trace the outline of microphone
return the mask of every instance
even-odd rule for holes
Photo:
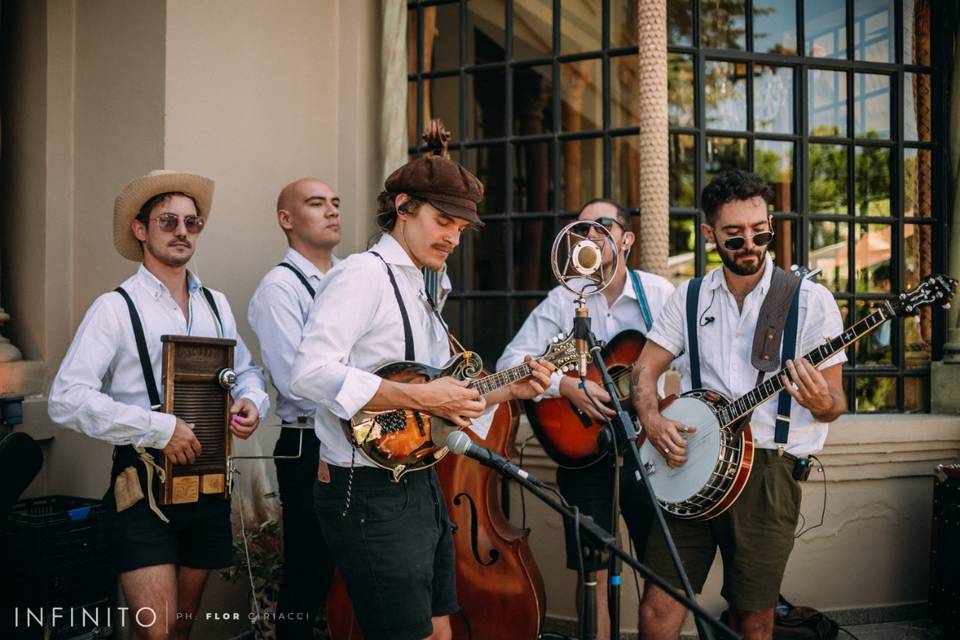
[[[589,347],[586,338],[578,336],[585,335],[589,332],[589,324],[590,320],[588,310],[584,304],[575,310],[574,328],[575,342],[575,348],[577,355],[577,372],[579,377],[583,378],[587,375],[587,371],[589,356]]]
[[[702,321],[700,322],[700,326],[705,326],[715,321],[715,317],[711,316],[706,316],[708,317],[704,317]]]
[[[473,443],[467,434],[458,430],[450,433],[447,438],[446,445],[451,452],[457,455],[465,455],[487,466],[497,470],[506,476],[528,482],[542,488],[547,488],[542,481],[511,462],[507,459],[486,448]]]
[[[589,276],[594,274],[601,266],[601,248],[592,240],[588,239],[584,239],[577,242],[573,247],[571,253],[571,260],[574,270],[582,276]]]

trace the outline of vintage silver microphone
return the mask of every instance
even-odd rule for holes
[[[602,292],[611,283],[622,256],[617,250],[617,245],[608,229],[599,223],[588,221],[576,221],[565,226],[556,236],[551,251],[551,266],[554,274],[561,285],[576,295],[575,304],[574,336],[578,356],[577,369],[580,377],[586,376],[588,363],[590,359],[586,333],[589,329],[589,316],[585,301],[586,296]],[[612,263],[605,268],[602,257],[607,250],[613,258]]]

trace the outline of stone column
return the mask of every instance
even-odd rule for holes
[[[407,66],[408,58],[406,48],[407,26],[407,4],[402,0],[382,0],[381,78],[382,102],[380,136],[381,148],[383,152],[383,178],[405,163],[407,158]]]
[[[639,267],[647,271],[666,275],[669,250],[669,173],[667,64],[666,0],[638,0],[639,86],[640,161],[639,166],[639,237],[637,242]]]

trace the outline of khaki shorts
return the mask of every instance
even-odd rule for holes
[[[751,473],[743,493],[729,510],[717,517],[706,521],[689,521],[667,516],[668,525],[693,589],[700,593],[719,547],[723,566],[723,596],[734,609],[745,611],[769,610],[776,606],[786,564],[793,547],[801,500],[800,484],[791,476],[797,458],[788,455],[778,456],[776,451],[757,448]],[[647,566],[677,589],[682,588],[664,539],[658,528],[654,527],[650,534],[646,557]]]

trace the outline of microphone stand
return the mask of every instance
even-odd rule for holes
[[[615,536],[598,525],[588,516],[576,516],[573,511],[528,478],[518,474],[509,474],[510,479],[516,481],[545,504],[588,534],[606,552],[626,563],[641,574],[645,580],[652,582],[662,589],[666,594],[692,611],[698,620],[702,620],[725,637],[735,640],[742,640],[741,636],[701,607],[695,600],[679,593],[645,565],[628,554],[617,544]],[[500,472],[505,472],[501,467],[495,466]]]
[[[648,495],[673,562],[681,581],[686,598],[677,597],[674,589],[657,576],[652,582],[683,604],[695,614],[695,621],[699,636],[707,640],[712,640],[713,635],[705,621],[716,627],[714,618],[695,603],[695,596],[654,491],[648,480],[646,470],[641,462],[637,443],[638,431],[620,403],[617,394],[617,390],[600,354],[600,348],[592,331],[583,293],[574,301],[577,306],[573,327],[573,338],[585,341],[600,374],[604,387],[611,398],[611,406],[617,414],[609,419],[609,427],[613,429],[613,437],[623,445],[630,456],[635,468],[634,476],[637,484],[642,486]],[[618,570],[611,557],[610,574],[611,591],[619,598],[619,574],[613,574]],[[613,625],[614,613],[619,624],[619,606],[614,612],[612,596],[610,600],[611,616],[611,637],[617,638],[620,630]],[[619,531],[619,505],[614,504],[614,525]],[[645,569],[640,571],[644,578],[650,580],[651,572]],[[621,558],[635,567],[628,559]]]

